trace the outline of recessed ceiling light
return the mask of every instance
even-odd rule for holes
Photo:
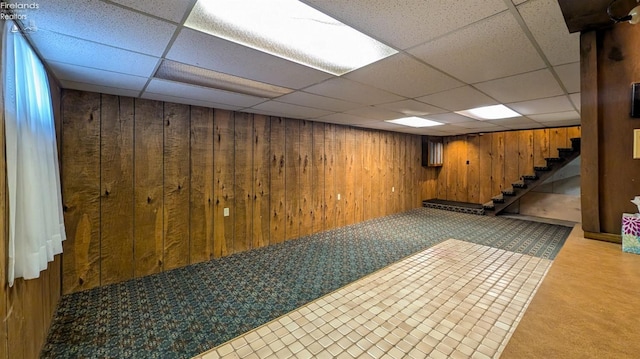
[[[436,126],[444,124],[438,122],[418,117],[407,117],[391,120],[384,121],[387,122],[416,128]]]
[[[333,74],[338,76],[397,53],[397,51],[311,7],[296,0],[198,0],[184,26],[206,33],[311,67]]]
[[[217,89],[265,98],[275,98],[293,92],[293,90],[286,88],[243,78],[222,73],[202,68],[168,60],[163,60],[156,72],[154,77],[162,79]]]
[[[491,120],[509,118],[518,117],[522,115],[510,109],[503,105],[493,105],[491,106],[480,107],[462,111],[456,111],[456,113],[465,116],[479,120]]]

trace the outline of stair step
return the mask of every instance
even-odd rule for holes
[[[495,210],[495,206],[493,202],[491,201],[492,202],[488,202],[483,204],[483,208],[486,210]]]
[[[559,148],[557,149],[559,153],[565,153],[570,152],[568,153],[574,152],[574,149],[572,148]]]
[[[515,196],[515,190],[511,189],[505,189],[507,190],[502,190],[501,193],[505,196]]]
[[[492,200],[494,204],[497,203],[504,203],[504,197],[500,195],[501,196],[492,197]]]
[[[581,143],[581,138],[571,138],[572,147],[574,150],[575,151],[580,151]]]
[[[530,174],[528,175],[523,175],[521,178],[524,180],[530,181],[534,181],[538,179],[538,176],[535,174]]]
[[[523,189],[527,188],[527,184],[523,182],[516,182],[511,184],[513,188]]]
[[[535,166],[534,169],[534,171],[540,171],[542,172],[549,171],[552,169],[548,166]]]
[[[566,159],[559,157],[551,157],[550,158],[546,158],[544,159],[548,162],[546,163],[555,163],[562,162]]]

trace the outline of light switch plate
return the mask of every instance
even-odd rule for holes
[[[633,150],[633,159],[640,159],[640,129],[634,129],[634,133]]]
[[[337,196],[337,200],[340,200],[341,198],[341,196],[338,192]]]
[[[224,217],[228,217],[229,215],[229,208],[224,208],[223,211],[223,215]]]

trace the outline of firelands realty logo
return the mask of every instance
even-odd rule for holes
[[[2,1],[4,2],[0,2],[0,19],[5,20],[27,20],[27,15],[23,12],[26,10],[35,10],[39,9],[39,3],[16,3],[6,2]]]

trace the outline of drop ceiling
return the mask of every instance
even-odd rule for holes
[[[341,76],[337,76],[188,28],[184,24],[195,4],[195,0],[47,0],[39,2],[39,9],[27,13],[28,26],[36,25],[37,31],[27,32],[30,40],[63,88],[83,90],[233,110],[416,134],[443,136],[471,133],[576,125],[580,123],[579,106],[579,34],[568,32],[558,2],[554,0],[341,0],[302,0],[307,4],[395,49],[398,53]],[[171,81],[153,77],[163,60],[167,60],[290,89],[291,93],[276,98],[264,98]],[[479,121],[453,113],[470,107],[504,104],[524,116],[503,120]],[[418,116],[444,123],[441,127],[410,128],[383,121],[408,116]]]

